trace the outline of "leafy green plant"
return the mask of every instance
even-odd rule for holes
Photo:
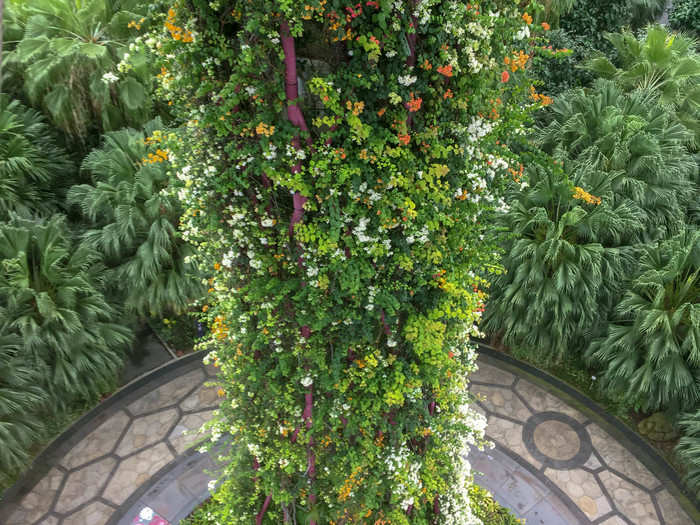
[[[44,379],[39,370],[23,357],[23,344],[22,337],[5,324],[0,326],[0,485],[4,485],[5,479],[22,467],[26,462],[29,456],[27,452],[31,445],[40,440],[46,432],[46,425],[44,420],[49,402],[49,395],[41,386]]]
[[[500,505],[487,490],[477,485],[471,485],[469,494],[475,517],[481,520],[484,525],[522,525],[526,521],[517,519],[508,509]]]
[[[70,0],[34,0],[30,2],[13,0],[7,3],[7,15],[12,25],[22,28],[23,36],[4,61],[4,66],[22,79],[25,93],[31,103],[45,110],[55,125],[73,137],[82,141],[89,141],[91,134],[144,123],[150,118],[153,110],[149,94],[154,73],[144,54],[130,51],[129,42],[135,38],[142,23],[146,23],[143,3],[135,0],[129,1],[87,0],[81,3]]]
[[[646,411],[669,409],[676,411],[696,405],[700,399],[700,230],[687,230],[670,239],[659,242],[657,246],[647,247],[640,261],[639,273],[618,305],[606,336],[594,340],[587,351],[590,361],[602,367],[601,384]]]
[[[669,15],[669,24],[672,29],[685,32],[696,37],[700,37],[700,3],[695,0],[674,0],[672,9]]]
[[[625,92],[641,88],[656,94],[662,106],[673,108],[679,121],[693,133],[696,145],[700,139],[700,56],[694,50],[694,41],[688,37],[671,32],[662,26],[657,25],[648,27],[644,39],[637,39],[634,34],[627,32],[605,35],[616,50],[620,66],[616,67],[607,57],[599,57],[590,61],[586,66],[602,78],[613,79]]]
[[[685,480],[688,485],[695,494],[700,494],[700,409],[695,409],[684,414],[679,421],[679,425],[682,435],[675,450],[677,457],[686,470]]]
[[[144,132],[129,129],[106,133],[102,146],[88,154],[83,163],[83,169],[92,177],[92,184],[75,185],[68,193],[68,201],[78,206],[93,227],[84,233],[83,240],[87,246],[104,254],[108,270],[107,277],[112,288],[123,299],[126,309],[142,316],[184,312],[190,301],[200,296],[202,287],[193,270],[185,261],[190,252],[188,245],[179,237],[177,226],[181,212],[177,197],[167,192],[169,163],[166,152],[161,148],[164,137],[162,121],[157,119],[145,125]]]
[[[468,440],[480,443],[484,420],[470,409],[465,377],[473,367],[474,353],[468,335],[477,333],[487,276],[496,269],[496,242],[488,219],[504,204],[503,193],[519,166],[519,154],[502,144],[524,126],[530,112],[541,105],[524,70],[534,43],[527,37],[544,31],[509,0],[487,0],[476,7],[459,0],[421,2],[411,11],[405,3],[369,1],[346,9],[337,2],[239,1],[229,5],[197,0],[172,7],[152,49],[168,73],[161,78],[161,91],[185,126],[168,143],[176,160],[173,181],[186,208],[182,218],[183,235],[198,246],[197,260],[212,286],[201,311],[212,330],[201,347],[211,350],[205,360],[220,365],[223,400],[218,418],[211,423],[211,441],[231,439],[215,512],[220,522],[230,524],[328,523],[465,524],[471,521],[468,487],[472,482],[464,460]],[[509,70],[494,71],[493,64],[506,64]]]
[[[74,246],[60,215],[47,219],[28,219],[14,218],[0,225],[0,320],[8,335],[12,334],[21,339],[21,347],[18,351],[21,362],[42,374],[42,386],[50,393],[54,406],[63,407],[75,399],[98,396],[113,387],[122,362],[123,349],[130,343],[131,331],[117,322],[119,314],[105,299],[100,290],[101,268],[99,254],[85,246]]]
[[[575,183],[569,182],[561,171],[533,164],[528,172],[528,187],[513,193],[510,210],[502,216],[501,223],[513,237],[506,243],[502,263],[506,271],[494,281],[485,313],[484,327],[487,332],[500,334],[507,345],[527,349],[542,356],[552,356],[559,360],[584,348],[587,335],[605,318],[606,310],[617,293],[632,263],[633,251],[621,244],[627,235],[639,230],[639,216],[628,202],[613,206],[612,191],[604,174],[579,173]]]
[[[25,107],[17,101],[12,101],[5,95],[0,95],[0,220],[6,220],[11,212],[24,215],[37,214],[49,214],[58,210],[63,192],[61,187],[63,183],[71,178],[73,167],[64,150],[57,145],[55,138],[41,115],[36,111]]]
[[[535,139],[542,149],[561,162],[566,162],[571,170],[598,170],[607,174],[615,205],[627,200],[636,207],[645,228],[635,236],[627,236],[630,241],[654,240],[675,233],[684,221],[688,205],[695,197],[697,189],[694,183],[698,166],[685,147],[692,136],[673,116],[655,103],[654,94],[646,90],[626,94],[611,81],[598,80],[591,91],[577,90],[557,98],[551,107],[547,123],[537,130]]]

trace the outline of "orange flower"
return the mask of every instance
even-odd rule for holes
[[[398,137],[399,142],[403,145],[408,145],[410,141],[410,135],[408,134],[399,134]]]
[[[209,305],[204,305],[202,308],[202,312],[207,312],[209,308]]]
[[[533,20],[533,18],[526,12],[522,15],[522,18],[527,24],[531,24]]]
[[[507,71],[503,71],[501,75],[501,81],[504,83],[508,82],[508,81],[510,77],[509,73]]]
[[[542,22],[541,24],[544,30],[546,31],[550,30],[550,25],[546,22]]]
[[[381,116],[385,113],[386,109],[386,107],[382,108],[378,111],[377,112],[378,116],[382,117]]]
[[[220,263],[216,262],[214,265],[214,269],[218,271],[221,267]]]
[[[437,71],[441,74],[447,77],[451,77],[453,76],[452,65],[445,65],[447,66],[442,66],[437,68]]]
[[[449,98],[453,98],[453,91],[452,93],[451,89],[447,89],[447,91],[443,94],[443,98],[445,99]]]
[[[412,91],[410,94],[410,99],[406,104],[406,105],[410,112],[417,112],[420,108],[422,104],[422,98],[418,98],[416,99],[414,98],[414,94]]]

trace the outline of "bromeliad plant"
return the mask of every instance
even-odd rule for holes
[[[482,443],[485,420],[469,408],[466,377],[474,367],[474,348],[468,343],[481,314],[485,282],[480,276],[496,268],[496,247],[488,220],[494,208],[506,208],[501,191],[518,168],[518,158],[503,144],[504,138],[521,135],[529,110],[536,105],[524,72],[532,52],[526,37],[537,30],[530,16],[518,11],[512,0],[487,0],[476,5],[450,0],[344,2],[339,0],[196,2],[171,7],[164,21],[166,31],[150,48],[162,57],[161,90],[185,122],[179,141],[171,144],[171,158],[186,209],[183,220],[185,236],[199,246],[199,261],[211,276],[209,299],[202,309],[211,326],[208,360],[220,366],[224,400],[212,430],[212,441],[231,435],[230,463],[217,496],[219,520],[231,524],[293,523],[458,524],[477,523],[469,508],[469,443]]]

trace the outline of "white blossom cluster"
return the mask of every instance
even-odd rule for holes
[[[403,510],[407,511],[410,506],[414,504],[414,498],[419,496],[422,485],[419,475],[422,464],[422,458],[414,456],[404,443],[398,449],[394,448],[388,448],[388,454],[385,458],[384,462],[386,466],[388,475],[393,477],[392,492],[392,498],[396,499]]]

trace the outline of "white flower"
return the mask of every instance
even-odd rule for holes
[[[397,346],[397,341],[392,338],[389,338],[387,341],[387,346],[391,348]]]
[[[154,513],[153,509],[149,507],[145,507],[140,511],[139,516],[141,519],[149,521],[152,520]]]
[[[399,84],[406,86],[410,86],[411,85],[417,81],[417,76],[405,75],[403,76],[399,76],[398,79]]]
[[[207,485],[208,489],[209,493],[213,492],[216,486],[217,482],[216,480],[210,480]]]
[[[274,220],[270,218],[266,218],[261,221],[261,225],[266,228],[272,227],[274,224]]]
[[[111,84],[119,80],[118,76],[111,72],[106,72],[102,77],[102,81],[107,84]]]
[[[313,383],[313,379],[309,376],[306,376],[300,381],[303,387],[304,386],[306,388],[310,387]]]

